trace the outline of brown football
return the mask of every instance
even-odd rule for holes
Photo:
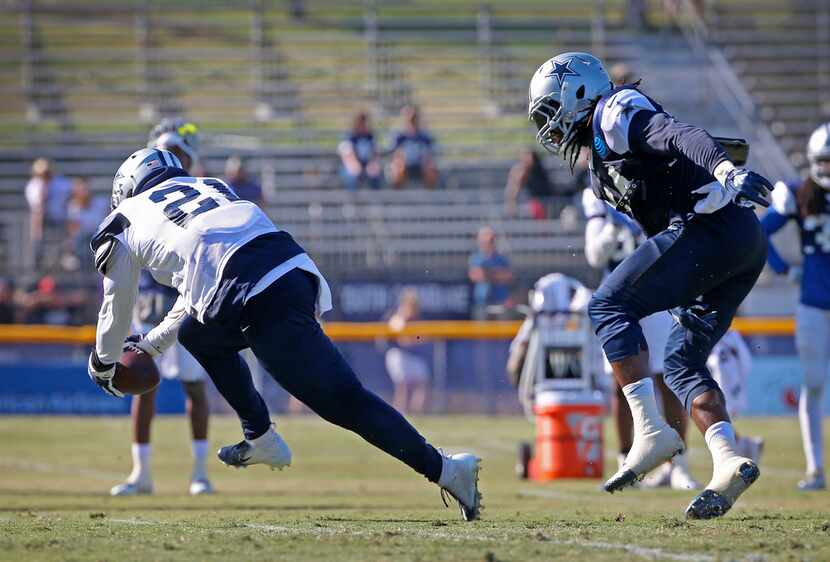
[[[113,383],[118,390],[125,394],[139,395],[147,393],[157,387],[160,381],[160,376],[157,368],[153,360],[148,354],[131,351],[125,351],[121,359],[116,365]]]

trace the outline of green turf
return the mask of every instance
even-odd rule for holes
[[[430,440],[452,451],[468,448],[483,456],[482,487],[486,508],[479,523],[457,521],[457,510],[443,508],[436,488],[349,434],[308,416],[280,421],[279,428],[294,449],[294,467],[275,473],[261,467],[235,471],[211,460],[210,473],[219,493],[212,497],[189,498],[186,494],[190,465],[186,423],[181,418],[162,418],[157,422],[154,467],[157,493],[154,497],[110,498],[105,492],[129,470],[128,419],[0,418],[0,560],[436,560],[459,561],[504,560],[588,560],[592,562],[634,560],[830,560],[830,517],[827,492],[805,495],[793,491],[803,465],[795,419],[743,420],[738,428],[765,436],[767,443],[761,478],[725,519],[706,522],[685,522],[681,513],[693,494],[674,491],[630,491],[612,496],[598,491],[598,481],[570,481],[544,485],[517,481],[512,474],[516,441],[531,436],[531,426],[519,418],[439,417],[415,420]],[[235,420],[226,417],[214,419],[211,436],[212,449],[240,438]],[[692,441],[693,472],[705,481],[710,462],[698,435]]]

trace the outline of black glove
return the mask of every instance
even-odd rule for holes
[[[754,203],[765,207],[769,207],[771,203],[770,198],[770,194],[773,189],[772,184],[764,177],[757,173],[744,168],[736,167],[728,173],[724,182],[724,186],[729,192],[734,194],[734,199],[735,203],[744,205]]]
[[[115,364],[111,364],[103,363],[98,356],[94,348],[89,357],[88,366],[88,374],[91,380],[105,392],[112,396],[121,398],[125,395],[117,389],[113,384],[113,379],[115,372]]]

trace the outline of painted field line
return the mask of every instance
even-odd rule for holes
[[[50,463],[32,461],[24,459],[5,457],[0,457],[0,467],[28,471],[68,475],[78,477],[84,477],[97,480],[103,480],[110,481],[123,479],[123,474],[105,471],[84,467],[65,465],[58,465]]]

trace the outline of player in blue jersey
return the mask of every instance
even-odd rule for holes
[[[597,197],[636,220],[650,237],[608,275],[589,303],[589,314],[618,384],[622,387],[634,420],[634,441],[621,469],[604,484],[610,493],[630,485],[667,460],[684,450],[683,441],[659,414],[649,367],[649,351],[639,320],[657,312],[671,309],[676,318],[666,347],[664,380],[684,405],[704,437],[713,457],[713,479],[685,510],[689,518],[721,517],[759,476],[757,464],[736,452],[736,440],[723,395],[705,365],[712,347],[727,330],[739,306],[754,285],[766,261],[766,240],[751,204],[767,205],[771,184],[760,175],[735,165],[721,144],[702,129],[677,121],[635,84],[614,87],[600,60],[587,53],[569,52],[548,60],[533,75],[529,89],[529,117],[538,129],[537,140],[544,148],[561,155],[573,167],[582,149],[589,149],[592,186]]]
[[[191,495],[211,494],[213,490],[207,471],[209,408],[205,384],[206,373],[196,360],[177,342],[155,361],[163,378],[180,380],[186,396],[186,406],[191,426],[193,466],[190,479],[189,491]],[[155,414],[156,390],[134,397],[131,406],[133,438],[131,449],[132,471],[124,482],[111,488],[110,493],[114,496],[127,496],[153,493],[151,429],[152,420]],[[189,170],[198,160],[199,135],[197,125],[179,118],[166,118],[159,122],[150,133],[148,146],[168,150],[178,158],[185,170]],[[146,333],[162,320],[177,298],[175,290],[157,283],[148,272],[143,271],[139,282],[136,305],[133,311],[133,330],[137,333]]]
[[[804,372],[799,403],[799,417],[806,460],[806,477],[797,484],[801,490],[820,490],[826,487],[823,464],[822,401],[830,360],[830,123],[825,123],[813,132],[808,142],[807,155],[810,166],[809,176],[804,180],[777,183],[772,194],[772,205],[763,218],[762,224],[767,235],[771,236],[792,219],[799,227],[803,260],[802,266],[788,264],[770,243],[768,261],[774,271],[800,283],[801,294],[796,316],[797,320],[796,343]]]

